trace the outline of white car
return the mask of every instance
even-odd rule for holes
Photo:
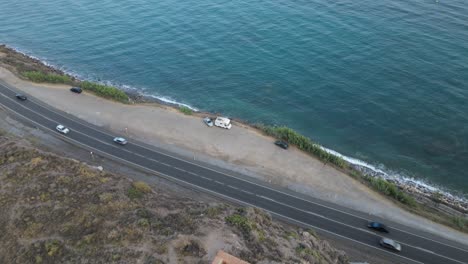
[[[71,130],[62,125],[58,125],[56,128],[57,131],[63,134],[68,134],[70,131]]]
[[[114,142],[121,145],[126,145],[128,143],[126,139],[121,137],[117,137],[113,139]]]
[[[213,123],[211,119],[212,118],[206,117],[203,119],[203,121],[207,126],[212,127],[213,125]]]
[[[229,118],[225,117],[217,117],[215,120],[214,125],[219,127],[227,129],[231,129],[232,126],[231,121]]]
[[[395,241],[391,239],[383,237],[380,241],[380,245],[383,247],[388,248],[392,250],[400,252],[401,250],[401,245]]]

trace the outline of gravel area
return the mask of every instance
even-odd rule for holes
[[[226,130],[215,127],[208,128],[203,122],[200,115],[187,116],[168,106],[149,104],[124,105],[100,98],[87,93],[79,95],[71,93],[68,86],[35,84],[21,80],[4,68],[0,68],[0,79],[34,97],[52,106],[98,126],[108,129],[131,140],[135,138],[155,146],[166,149],[179,155],[192,158],[212,165],[231,170],[305,194],[349,208],[374,215],[429,232],[433,232],[445,237],[464,243],[468,242],[468,236],[405,211],[384,197],[368,188],[347,175],[292,147],[286,151],[274,145],[274,139],[263,135],[248,126],[234,122],[232,130]]]

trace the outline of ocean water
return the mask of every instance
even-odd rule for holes
[[[204,111],[218,112],[252,122],[286,125],[310,137],[327,148],[375,166],[392,174],[415,178],[463,195],[468,195],[468,4],[465,0],[423,0],[363,1],[341,0],[241,0],[237,1],[219,0],[43,0],[0,0],[0,42],[34,56],[82,78],[106,82],[191,106]]]

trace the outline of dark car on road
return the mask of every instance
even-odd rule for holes
[[[369,222],[367,226],[372,229],[376,230],[380,232],[389,233],[388,229],[384,224],[377,222]]]
[[[70,90],[71,92],[78,93],[78,94],[82,93],[82,89],[79,87],[72,87]]]
[[[391,239],[387,238],[382,238],[379,243],[380,243],[381,246],[392,250],[400,252],[401,250],[401,245],[395,241]]]
[[[288,149],[289,146],[288,143],[284,142],[286,141],[279,140],[277,142],[276,140],[274,144],[284,149]]]
[[[16,98],[19,100],[23,101],[27,100],[27,97],[21,94],[16,94]]]

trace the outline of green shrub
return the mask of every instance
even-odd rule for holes
[[[151,192],[151,187],[146,183],[141,181],[137,181],[132,183],[133,187],[137,189],[139,191],[143,193],[147,193]]]
[[[36,264],[40,264],[43,263],[43,259],[40,255],[36,255],[35,258],[35,262]]]
[[[326,163],[330,163],[340,168],[347,168],[348,166],[347,162],[340,157],[329,153],[321,148],[321,146],[315,143],[310,139],[287,127],[283,126],[279,127],[273,126],[266,126],[260,125],[256,127],[261,129],[266,134],[277,138],[286,141],[304,151],[312,154],[318,158]]]
[[[127,194],[129,198],[134,199],[139,199],[143,197],[144,195],[145,194],[150,192],[151,190],[151,189],[149,185],[143,182],[139,181],[132,183],[132,185]]]
[[[468,219],[467,219],[463,217],[454,217],[453,216],[452,221],[458,229],[464,231],[468,229]]]
[[[129,103],[129,99],[126,93],[116,87],[104,85],[87,81],[84,81],[80,83],[80,87],[85,90],[92,92],[97,95],[106,98],[125,103]]]
[[[295,250],[298,255],[308,255],[314,257],[315,260],[319,262],[317,263],[322,263],[321,261],[322,257],[318,251],[302,245],[300,245],[296,247]]]
[[[376,177],[372,177],[364,176],[363,178],[375,189],[380,192],[393,198],[411,207],[415,207],[417,204],[414,198],[412,197],[400,190],[398,188],[395,184],[388,181],[384,179]]]
[[[313,236],[313,237],[318,238],[319,238],[315,230],[309,228],[308,230],[307,228],[307,232]]]
[[[62,74],[45,73],[37,71],[27,71],[20,73],[25,77],[30,80],[34,82],[45,83],[57,83],[75,85],[79,85],[83,89],[91,92],[99,96],[121,102],[128,103],[129,99],[126,93],[116,87],[104,85],[92,82],[86,81],[78,82],[80,81],[74,81],[70,76]]]
[[[184,106],[180,106],[179,108],[180,112],[184,113],[186,115],[192,115],[193,113],[192,109],[191,109],[188,107]]]
[[[142,227],[146,227],[145,228],[150,226],[150,224],[149,220],[145,218],[142,218],[138,220],[137,224]]]
[[[85,235],[79,242],[82,246],[86,245],[90,245],[95,239],[95,234],[87,234],[89,235]]]
[[[249,234],[251,231],[253,227],[251,222],[246,217],[236,213],[226,217],[225,219],[227,223],[238,228],[245,234]]]
[[[139,199],[143,197],[143,193],[140,192],[133,187],[132,187],[128,190],[127,195],[128,197],[132,199]]]
[[[220,214],[222,210],[222,207],[220,206],[216,206],[214,207],[209,207],[205,212],[209,218],[214,218]]]
[[[310,139],[287,127],[283,126],[278,127],[276,126],[268,126],[258,125],[256,126],[266,134],[285,141],[297,147],[302,150],[315,156],[320,160],[326,163],[330,163],[346,171],[346,173],[355,178],[362,179],[368,182],[370,186],[376,190],[397,200],[411,207],[416,207],[417,205],[415,199],[402,191],[394,184],[389,182],[384,179],[373,177],[367,177],[363,175],[358,171],[349,166],[348,162],[341,158],[324,150],[321,146],[315,143]]]
[[[56,74],[50,73],[45,73],[37,71],[27,71],[21,73],[22,75],[31,81],[36,82],[43,83],[41,82],[54,83],[67,84],[71,84],[74,82],[73,81],[69,76],[65,75]]]
[[[298,233],[294,231],[290,231],[292,232],[288,232],[286,235],[287,238],[291,237],[292,238],[298,239],[299,237]]]
[[[257,230],[258,238],[259,241],[261,242],[265,242],[266,238],[266,235],[264,230]]]
[[[45,247],[48,255],[50,256],[54,256],[55,255],[59,252],[60,248],[60,242],[57,240],[53,240],[45,243]]]
[[[105,192],[99,195],[99,197],[100,201],[106,203],[110,202],[111,201],[113,197],[112,193]]]

